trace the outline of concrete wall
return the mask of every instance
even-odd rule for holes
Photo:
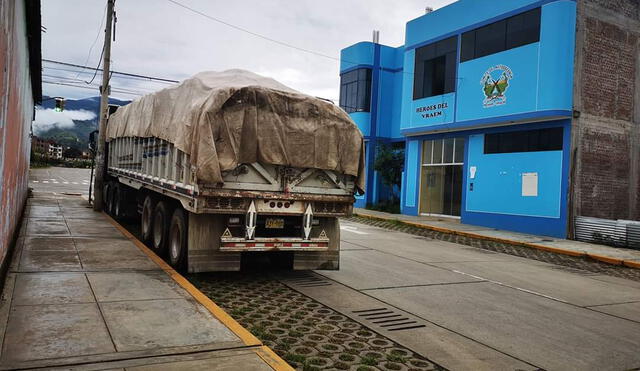
[[[27,35],[25,2],[10,0],[0,0],[0,266],[4,263],[24,206],[27,194],[30,142],[30,128],[33,117],[34,103],[29,66],[29,53]]]
[[[364,207],[368,204],[375,204],[381,201],[386,201],[391,195],[390,190],[382,182],[378,172],[374,171],[372,165],[375,159],[378,148],[378,142],[404,141],[404,137],[400,134],[400,115],[399,110],[403,80],[402,61],[403,47],[395,48],[369,42],[360,42],[341,50],[341,74],[357,68],[368,68],[372,70],[371,104],[370,112],[352,112],[350,116],[361,130],[366,140],[366,195],[356,197],[355,207]]]
[[[406,135],[417,135],[439,131],[457,130],[482,126],[495,126],[499,123],[526,122],[545,118],[570,117],[572,106],[573,70],[576,3],[570,0],[544,1],[515,1],[493,2],[490,6],[474,0],[461,0],[408,23],[404,61],[404,81],[402,95],[401,132]],[[541,6],[541,20],[540,41],[457,64],[456,91],[448,94],[413,100],[413,84],[415,64],[415,48],[452,36],[460,36],[465,32],[523,12]],[[505,104],[488,107],[483,104],[485,98],[481,82],[485,73],[505,65],[511,73]]]
[[[640,220],[640,183],[639,179],[640,165],[640,8],[638,0],[579,0],[578,5],[578,16],[575,67],[574,106],[581,116],[573,121],[573,144],[574,152],[573,164],[572,215],[591,216],[612,219],[627,219]]]

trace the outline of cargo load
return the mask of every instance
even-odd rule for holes
[[[107,125],[107,147],[104,197],[107,211],[117,219],[135,217],[140,219],[140,237],[159,255],[165,257],[173,267],[191,272],[239,270],[244,259],[259,254],[281,258],[293,269],[338,269],[340,238],[339,217],[351,216],[355,196],[364,192],[364,141],[361,132],[347,114],[331,102],[297,92],[271,79],[241,69],[221,72],[202,72],[177,85],[142,97],[116,110],[109,118]]]
[[[259,163],[294,167],[323,169],[354,176],[359,190],[364,191],[364,142],[361,132],[345,112],[332,103],[297,92],[272,79],[242,70],[230,70],[222,72],[202,72],[174,87],[144,96],[128,105],[120,108],[110,117],[107,132],[107,141],[121,137],[158,138],[171,143],[189,156],[198,181],[215,184],[223,182],[222,172],[231,170],[243,163]]]

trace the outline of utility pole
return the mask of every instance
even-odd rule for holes
[[[103,209],[104,197],[103,193],[104,189],[105,161],[106,137],[106,129],[108,114],[108,101],[110,89],[109,82],[111,47],[112,31],[112,27],[114,15],[114,8],[115,0],[107,0],[107,11],[104,43],[103,68],[101,91],[101,97],[98,136],[95,159],[96,161],[96,171],[94,185],[94,200],[93,207],[94,211],[100,211]]]

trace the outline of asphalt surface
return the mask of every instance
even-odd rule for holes
[[[54,167],[43,168],[31,169],[29,177],[29,186],[38,192],[50,192],[60,194],[77,194],[88,195],[91,169]]]

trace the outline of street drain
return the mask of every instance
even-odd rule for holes
[[[329,286],[332,284],[327,280],[311,274],[298,274],[285,279],[284,281],[301,287],[312,287],[325,286]]]
[[[373,308],[371,309],[359,310],[353,311],[354,314],[388,331],[396,331],[412,329],[425,327],[425,325],[396,312],[388,308]]]

